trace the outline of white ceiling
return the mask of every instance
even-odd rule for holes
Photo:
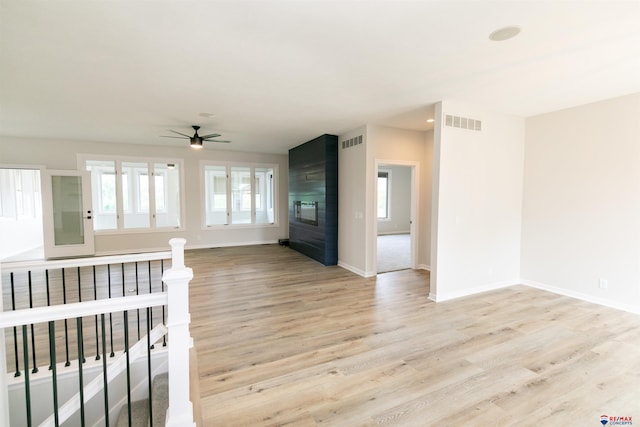
[[[191,124],[202,125],[202,133],[219,132],[233,144],[209,144],[210,148],[285,153],[288,149],[324,133],[340,134],[369,122],[413,129],[427,129],[432,104],[446,98],[480,104],[494,110],[523,117],[640,91],[640,1],[270,1],[49,1],[1,0],[0,5],[0,135],[147,144],[183,144],[181,140],[160,138],[170,128],[189,134]],[[523,29],[517,38],[499,43],[487,40],[493,29],[516,24]]]

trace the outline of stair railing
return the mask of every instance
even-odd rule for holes
[[[132,310],[147,309],[158,306],[168,306],[168,320],[166,326],[171,342],[168,349],[169,389],[169,406],[166,417],[166,426],[195,426],[193,419],[193,406],[189,398],[189,349],[194,345],[189,330],[190,317],[188,307],[188,285],[193,276],[192,270],[184,266],[184,251],[185,239],[170,239],[172,250],[172,268],[163,272],[162,281],[167,285],[165,291],[146,294],[118,297],[106,299],[53,305],[0,312],[0,344],[3,348],[0,352],[0,366],[6,367],[4,334],[5,328],[21,328],[23,332],[25,387],[28,401],[29,376],[27,327],[36,324],[48,323],[51,327],[55,321],[71,319],[76,319],[81,330],[83,317],[101,316],[103,328],[103,349],[107,338],[104,334],[104,315]],[[0,375],[0,425],[10,425],[10,417],[7,375]],[[83,353],[79,342],[78,349],[79,374],[81,379]],[[80,411],[84,402],[83,391],[85,387],[81,387],[79,394]],[[0,293],[0,311],[2,307],[2,293]],[[106,370],[102,376],[107,377]]]

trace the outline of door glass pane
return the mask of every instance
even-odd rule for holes
[[[179,164],[175,163],[154,163],[154,184],[156,224],[157,227],[180,227],[180,214],[181,210],[179,178],[180,175]]]
[[[262,223],[274,223],[274,206],[273,202],[274,180],[274,168],[267,168],[261,167],[259,168],[255,168],[255,201],[256,217],[255,222],[259,224]]]
[[[123,197],[124,219],[124,228],[146,228],[150,227],[149,199],[149,173],[147,163],[133,162],[122,162],[122,179]]]
[[[205,225],[216,225],[227,224],[227,191],[226,170],[226,166],[205,166],[205,201],[206,205],[205,220]]]
[[[83,212],[82,195],[82,182],[81,177],[73,176],[52,176],[52,190],[54,225],[54,241],[56,246],[79,244],[84,244]]]
[[[231,212],[232,224],[251,224],[251,172],[249,167],[231,167],[231,192],[232,210]]]
[[[105,230],[117,228],[116,182],[115,161],[89,160],[86,163],[86,169],[91,172],[92,198],[92,206],[94,226],[94,230]]]

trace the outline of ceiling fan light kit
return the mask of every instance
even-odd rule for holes
[[[203,144],[205,141],[212,142],[225,143],[229,143],[232,141],[224,140],[220,140],[212,139],[222,135],[218,133],[214,133],[202,136],[198,135],[198,131],[201,127],[193,124],[192,128],[194,129],[194,135],[192,136],[173,130],[169,129],[168,131],[181,136],[161,136],[167,138],[171,138],[188,139],[190,142],[190,147],[193,149],[199,150],[203,148]]]

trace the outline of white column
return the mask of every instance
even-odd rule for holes
[[[168,355],[169,397],[169,406],[166,417],[166,427],[195,427],[193,415],[193,405],[189,398],[190,394],[189,379],[189,350],[193,344],[189,329],[190,318],[189,307],[189,283],[193,276],[192,269],[184,266],[184,246],[187,240],[180,238],[174,238],[169,241],[172,248],[172,268],[164,272],[163,281],[167,284],[168,308],[168,316],[167,325],[169,338]]]

